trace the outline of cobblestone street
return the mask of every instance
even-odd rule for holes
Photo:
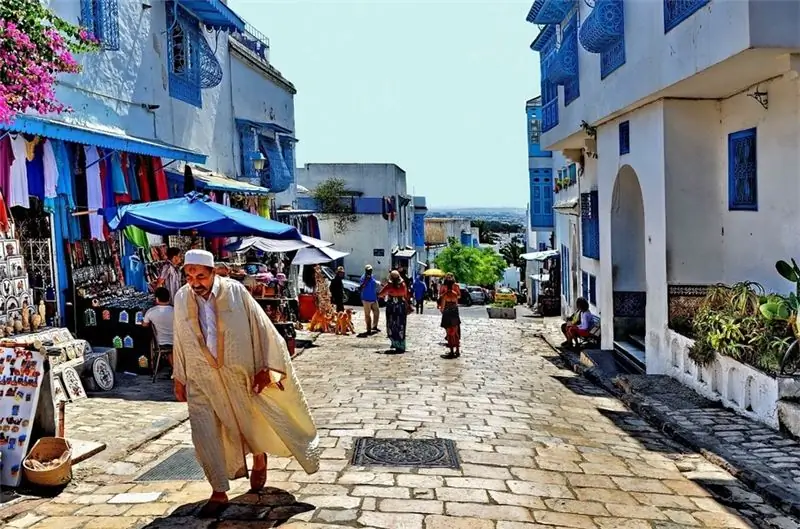
[[[319,474],[308,476],[291,460],[271,457],[267,492],[260,496],[246,494],[247,481],[235,481],[231,504],[220,520],[200,521],[192,513],[211,491],[204,481],[135,482],[137,477],[182,446],[190,446],[190,430],[186,422],[116,461],[107,455],[102,465],[87,461],[94,473],[80,478],[53,500],[32,500],[11,507],[18,513],[12,518],[0,511],[13,529],[264,528],[278,525],[291,529],[328,529],[339,527],[398,529],[540,529],[553,527],[615,529],[706,527],[799,527],[796,522],[775,510],[721,469],[664,436],[600,388],[564,368],[558,355],[536,334],[546,332],[545,321],[522,317],[516,321],[464,319],[462,358],[454,360],[441,359],[443,335],[435,315],[409,316],[409,352],[404,355],[382,354],[388,343],[383,336],[363,338],[323,335],[295,361],[318,426],[324,450]],[[363,467],[349,465],[354,439],[362,437],[395,438],[444,438],[456,441],[462,469]],[[94,399],[93,407],[109,438],[126,428],[124,416],[113,426],[113,413],[102,413],[102,399]],[[176,418],[175,403],[163,403],[165,417]],[[133,399],[126,403],[134,414],[141,403]]]

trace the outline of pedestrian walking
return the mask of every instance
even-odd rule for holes
[[[428,289],[424,281],[422,276],[420,274],[417,278],[413,285],[413,294],[415,302],[416,310],[416,314],[422,314],[424,305],[425,297]]]
[[[366,265],[364,274],[360,277],[360,294],[365,314],[366,330],[366,334],[370,334],[380,332],[378,327],[380,314],[378,300],[378,291],[380,284],[373,276],[373,268],[370,264]]]
[[[203,250],[192,250],[186,253],[184,271],[188,283],[177,292],[173,318],[182,324],[174,327],[174,387],[178,401],[187,403],[196,455],[213,490],[211,497],[199,512],[201,517],[215,517],[226,507],[228,500],[229,480],[247,476],[246,454],[253,453],[253,466],[249,481],[253,490],[264,488],[267,475],[267,453],[280,457],[293,456],[307,473],[314,474],[319,468],[319,438],[301,387],[293,369],[286,343],[262,309],[240,282],[215,275],[213,254]]]
[[[178,291],[181,287],[183,283],[180,269],[183,257],[180,249],[172,247],[167,249],[167,261],[163,266],[159,274],[156,287],[163,287],[168,290],[170,297],[173,302]]]
[[[461,324],[458,305],[460,297],[460,289],[454,278],[453,274],[449,273],[445,276],[444,283],[439,292],[439,307],[442,313],[441,327],[446,330],[446,337],[449,354],[444,357],[448,358],[455,358],[460,356],[460,346]]]
[[[386,311],[386,318],[387,334],[390,340],[391,348],[398,353],[404,353],[406,349],[406,336],[407,316],[410,311],[408,289],[402,277],[398,271],[394,270],[390,275],[389,282],[380,290],[379,297],[383,298],[387,298]]]
[[[344,290],[343,281],[345,273],[344,267],[340,266],[337,269],[335,276],[331,281],[329,289],[330,290],[331,298],[335,305],[337,312],[344,312]]]

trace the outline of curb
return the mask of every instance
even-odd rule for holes
[[[720,445],[716,440],[706,437],[700,437],[681,426],[667,414],[657,408],[645,397],[622,392],[614,386],[610,378],[596,368],[583,365],[575,353],[559,349],[545,336],[540,337],[554,350],[573,372],[583,376],[615,397],[650,424],[676,441],[699,453],[710,462],[725,470],[755,492],[763,496],[766,502],[778,509],[794,516],[800,516],[800,494],[780,484],[777,477],[771,476],[757,470],[740,466],[720,455]]]

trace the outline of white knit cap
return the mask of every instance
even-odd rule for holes
[[[186,252],[184,256],[184,266],[189,265],[196,265],[205,266],[210,268],[214,268],[215,262],[213,254],[204,250],[193,249]]]

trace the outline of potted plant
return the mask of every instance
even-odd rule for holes
[[[497,302],[486,308],[490,319],[516,319],[516,303],[513,301],[508,300]]]

